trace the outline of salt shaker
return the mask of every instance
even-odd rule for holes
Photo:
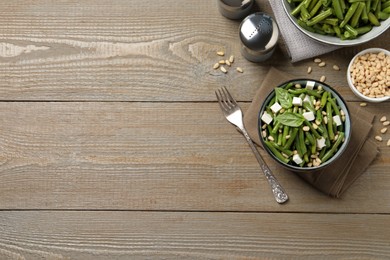
[[[248,16],[242,21],[240,25],[239,34],[241,42],[241,52],[244,57],[248,60],[254,62],[261,62],[266,60],[271,57],[275,49],[279,36],[279,30],[277,24],[272,17],[267,14],[261,12],[257,12],[252,14]]]
[[[254,0],[218,0],[218,7],[221,14],[227,18],[236,20],[241,19],[245,17],[249,14],[254,3]]]

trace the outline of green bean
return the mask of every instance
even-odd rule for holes
[[[266,145],[278,159],[285,163],[288,163],[289,161],[289,159],[284,157],[271,143],[272,142],[266,141],[264,142]]]
[[[326,104],[328,95],[328,92],[324,92],[321,97],[321,101],[320,106],[322,108],[324,108]]]
[[[310,129],[313,134],[316,138],[321,138],[321,136],[318,132],[308,120],[305,120],[304,123],[308,126],[309,126]]]
[[[344,18],[340,24],[340,28],[343,28],[349,21],[352,17],[356,10],[359,4],[359,2],[354,2],[356,3],[352,3],[352,4],[349,8]]]
[[[285,125],[283,128],[282,142],[282,146],[284,146],[286,144],[287,140],[286,138],[290,131],[290,127]]]
[[[370,11],[371,9],[371,0],[368,0],[364,3],[366,3],[366,9],[367,15]]]
[[[283,148],[285,149],[289,149],[293,143],[297,135],[299,129],[297,128],[292,128],[291,135],[290,133],[290,137],[287,141],[284,147]]]
[[[278,144],[274,143],[275,142],[270,142],[275,148],[289,157],[293,155],[293,152],[290,150],[284,148]]]
[[[282,145],[283,132],[282,134],[281,130],[278,134],[277,139],[277,143],[278,145]]]
[[[297,22],[299,26],[308,31],[324,35],[330,35],[335,36],[343,40],[354,39],[369,32],[372,28],[366,26],[370,25],[380,26],[380,22],[390,18],[390,0],[310,0],[297,1],[291,0],[292,11],[290,12],[297,18]]]
[[[336,115],[341,116],[340,110],[339,109],[334,98],[328,98],[328,102],[330,103],[332,107],[334,112],[335,112]]]
[[[345,136],[345,134],[344,132],[340,132],[338,137],[336,141],[333,145],[330,150],[325,153],[322,158],[320,156],[322,163],[328,160],[336,151],[339,146],[343,140]]]
[[[362,13],[363,9],[365,9],[365,4],[364,2],[360,2],[352,18],[351,17],[350,25],[355,28],[357,25]]]
[[[381,3],[381,8],[383,9],[387,9],[385,8],[390,7],[390,1],[385,1],[387,2]]]
[[[362,11],[361,15],[361,19],[365,25],[368,21],[368,17],[366,8],[365,7]]]
[[[321,98],[322,97],[322,93],[320,92],[318,92],[314,90],[306,89],[306,92],[310,95],[314,96],[318,98]]]
[[[312,0],[310,3],[310,4],[307,9],[310,11],[311,10],[312,10],[319,1],[320,0]]]
[[[323,5],[321,0],[319,1],[318,1],[316,5],[311,9],[309,15],[310,13],[311,18],[312,17],[317,14],[317,13],[322,6]]]
[[[288,164],[297,164],[291,160],[295,152],[304,160],[299,166],[303,167],[308,165],[312,157],[328,160],[337,150],[344,138],[340,141],[340,133],[344,133],[344,129],[345,125],[343,121],[341,125],[337,126],[333,121],[333,115],[337,115],[341,116],[341,110],[337,98],[332,92],[323,89],[317,90],[320,83],[316,83],[313,90],[306,88],[298,89],[290,89],[286,92],[292,96],[299,97],[305,100],[301,106],[294,106],[278,113],[278,119],[267,125],[263,131],[267,132],[262,138],[265,147],[279,160]],[[310,122],[302,114],[307,111],[311,111],[315,114],[316,123]],[[325,140],[325,146],[320,149],[316,146],[319,139]],[[315,100],[321,100],[323,107],[314,109]],[[327,124],[324,123],[323,116],[324,110],[327,117]],[[296,81],[293,85],[299,84],[304,85],[302,81]],[[278,99],[274,100],[282,99],[282,95],[278,95]],[[293,111],[298,116],[293,116]],[[292,121],[294,126],[289,126]],[[288,84],[290,88],[292,84]]]
[[[329,138],[330,140],[334,140],[333,123],[332,111],[332,107],[330,102],[329,101],[326,105],[327,121],[327,127]]]
[[[355,30],[358,32],[358,36],[359,35],[369,32],[372,28],[372,26],[371,25],[367,25],[365,26],[356,28]]]
[[[316,111],[312,105],[308,102],[303,102],[303,106],[305,109],[314,113],[316,113]]]
[[[373,0],[371,8],[371,10],[376,11],[378,7],[378,5],[380,2],[380,0]]]
[[[282,125],[280,121],[277,121],[274,126],[271,132],[271,133],[276,134],[277,133],[279,129]]]
[[[313,26],[313,25],[318,23],[326,18],[331,15],[332,15],[332,9],[328,9],[315,16],[310,20],[306,23],[309,26]]]
[[[383,12],[388,13],[390,13],[390,6],[385,8],[381,11]]]
[[[316,143],[315,139],[314,138],[308,130],[307,132],[306,130],[305,135],[307,139],[310,143],[311,145],[315,145]]]
[[[301,17],[303,21],[307,21],[311,18],[310,14],[305,6],[302,6],[301,9]]]
[[[378,19],[383,20],[385,20],[389,18],[390,17],[390,13],[380,12],[378,14]]]
[[[338,19],[336,18],[327,18],[323,20],[323,23],[328,24],[333,26],[337,26],[338,24]]]
[[[334,12],[338,19],[343,20],[344,18],[343,12],[341,6],[341,4],[339,0],[332,0],[332,5],[334,9]]]
[[[371,12],[369,12],[368,15],[368,19],[373,25],[378,26],[380,25],[380,23],[373,13]],[[390,9],[389,10],[390,12]]]
[[[300,153],[301,158],[307,151],[307,150],[304,140],[305,140],[304,137],[304,132],[302,128],[299,128],[298,134],[298,138],[299,142],[300,151],[299,150],[297,151],[302,153],[301,155]]]

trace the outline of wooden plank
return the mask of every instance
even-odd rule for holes
[[[35,1],[21,0],[16,2],[10,1],[3,4],[0,13],[0,96],[1,100],[68,101],[100,100],[109,101],[214,101],[213,90],[222,85],[228,86],[236,91],[238,100],[250,101],[271,65],[300,78],[306,76],[307,65],[314,66],[310,60],[292,65],[279,46],[273,59],[258,65],[247,61],[240,54],[240,47],[237,31],[239,22],[229,20],[219,14],[216,1],[204,0],[187,0],[186,5],[180,5],[180,12],[177,8],[177,1],[172,0],[158,1],[153,0],[137,1],[112,0],[94,1],[59,1],[45,0]],[[329,66],[321,70],[314,70],[311,77],[318,79],[325,74],[330,84],[339,86],[347,100],[356,100],[355,96],[348,90],[345,75],[347,63],[355,52],[367,45],[340,50],[324,56],[327,61],[331,59],[343,69],[339,72],[334,72]],[[214,63],[221,59],[214,53],[221,49],[236,56],[235,66],[241,66],[245,70],[244,74],[236,73],[232,68],[227,75],[212,69]],[[369,43],[373,46],[386,48],[389,41],[388,33]],[[262,10],[270,11],[267,1],[259,1]]]
[[[257,162],[243,138],[223,117],[217,103],[148,103],[108,102],[0,102],[0,209],[109,209],[132,210],[179,210],[256,211],[390,213],[389,193],[390,177],[387,170],[390,166],[389,151],[384,142],[379,143],[381,154],[369,169],[369,173],[362,176],[340,200],[331,199],[315,190],[296,176],[278,167],[266,156],[267,161],[290,195],[291,200],[287,205],[281,206],[275,203],[266,180],[261,174]],[[390,102],[367,106],[367,110],[380,115],[389,110]],[[381,127],[377,119],[373,135]],[[248,104],[244,103],[242,108],[247,109]],[[389,133],[383,136],[388,139]]]
[[[304,258],[317,259],[386,259],[390,254],[390,215],[306,214],[289,214],[224,213],[152,212],[49,212],[41,211],[13,212],[1,211],[0,216],[0,258],[12,259],[131,259],[256,259],[260,258],[273,259],[300,259]]]

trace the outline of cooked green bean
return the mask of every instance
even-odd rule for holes
[[[261,136],[268,151],[274,155],[279,161],[296,166],[303,167],[319,166],[323,162],[330,159],[337,151],[343,141],[344,137],[340,140],[340,134],[344,133],[345,121],[340,119],[341,126],[336,118],[333,120],[333,116],[337,115],[341,117],[341,111],[339,101],[332,92],[326,90],[325,86],[319,82],[315,82],[313,90],[307,87],[307,81],[298,80],[286,85],[282,86],[283,90],[274,91],[278,97],[272,101],[286,104],[286,101],[298,98],[301,99],[302,104],[294,100],[292,106],[281,111],[273,113],[268,103],[265,107],[268,108],[267,113],[272,113],[273,120],[264,126],[260,124],[261,130],[266,132]],[[327,120],[326,125],[324,122],[323,111],[325,112]],[[301,88],[292,88],[298,84],[301,85]],[[322,106],[316,104],[319,100]],[[339,126],[333,123],[335,119]]]
[[[291,14],[297,18],[297,24],[304,29],[315,33],[337,37],[343,40],[354,39],[371,31],[372,26],[380,26],[381,22],[390,18],[390,0],[303,0],[297,1],[293,0],[289,1],[291,8]]]

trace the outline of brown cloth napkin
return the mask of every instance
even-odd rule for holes
[[[378,152],[376,144],[372,141],[366,139],[372,127],[374,116],[355,104],[348,103],[352,126],[351,133],[351,139],[346,150],[341,157],[330,166],[322,170],[309,173],[296,173],[302,178],[319,190],[330,196],[339,198],[350,186],[367,168],[375,158]],[[260,107],[267,95],[278,85],[293,78],[293,76],[273,68],[271,68],[255,95],[250,106],[246,112],[244,118],[244,123],[249,135],[256,144],[261,146],[258,131],[258,115]]]

